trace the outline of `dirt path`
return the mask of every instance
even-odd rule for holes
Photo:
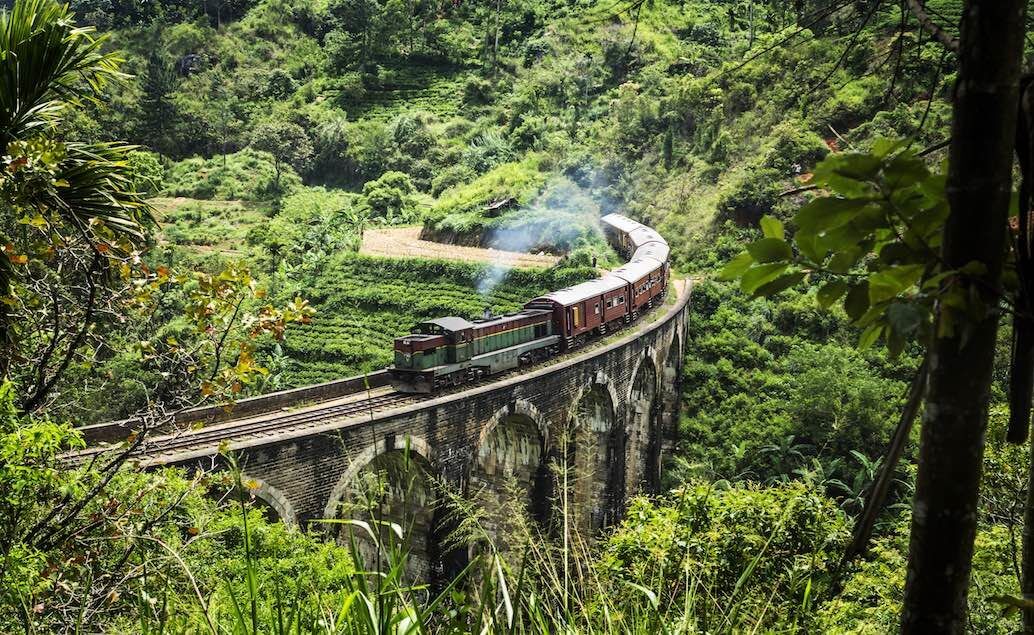
[[[396,257],[414,257],[459,260],[474,262],[484,262],[516,267],[551,267],[558,261],[558,257],[550,255],[541,255],[444,244],[419,239],[420,227],[403,227],[397,228],[367,229],[364,234],[360,253],[374,255]]]

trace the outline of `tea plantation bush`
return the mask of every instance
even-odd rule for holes
[[[537,295],[595,277],[595,271],[587,267],[497,270],[490,265],[409,258],[392,259],[352,254],[334,257],[319,274],[307,278],[299,285],[318,312],[310,325],[289,325],[286,340],[281,346],[285,368],[284,382],[288,385],[304,385],[381,369],[392,361],[392,339],[410,332],[411,327],[421,320],[454,315],[471,319],[480,317],[487,306],[496,314],[512,312]]]

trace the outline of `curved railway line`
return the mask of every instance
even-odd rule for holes
[[[135,456],[144,456],[154,459],[162,456],[187,450],[219,444],[230,439],[259,438],[281,432],[287,428],[302,429],[334,419],[376,413],[405,403],[422,401],[426,396],[399,393],[393,391],[347,402],[313,406],[299,411],[255,415],[248,418],[195,429],[189,429],[146,439],[131,453]],[[80,464],[99,454],[115,451],[121,447],[109,445],[89,448],[66,455],[70,462]]]
[[[481,388],[529,371],[529,368],[518,368],[495,375],[489,380],[473,385],[460,386],[431,395],[400,393],[387,386],[331,399],[292,411],[268,411],[193,429],[189,428],[170,433],[165,433],[143,439],[130,455],[143,459],[144,463],[162,464],[173,456],[212,448],[226,441],[238,442],[264,438],[292,430],[303,430],[316,427],[336,419],[354,419],[357,424],[384,411]],[[553,358],[532,368],[537,369],[554,365],[578,355],[588,353],[649,326],[654,321],[647,317],[634,325],[612,332],[609,337],[595,341],[580,349]],[[123,443],[93,446],[65,455],[68,465],[80,465],[105,453],[113,453],[126,450]],[[681,295],[681,289],[672,289],[674,298]],[[667,304],[661,304],[654,311],[662,311]]]

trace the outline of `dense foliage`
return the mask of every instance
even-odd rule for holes
[[[120,51],[128,77],[64,116],[57,140],[139,142],[139,150],[115,146],[118,182],[151,199],[159,226],[152,244],[134,246],[93,230],[142,275],[109,288],[131,299],[103,323],[104,340],[73,360],[46,417],[30,417],[10,405],[26,384],[4,385],[0,467],[4,567],[0,568],[0,620],[30,622],[38,632],[80,624],[117,631],[348,632],[417,629],[458,632],[485,629],[656,632],[662,628],[708,631],[877,632],[893,630],[902,595],[913,456],[907,453],[869,554],[840,570],[840,555],[900,412],[920,352],[904,339],[859,351],[857,315],[832,303],[827,271],[786,280],[777,298],[751,300],[732,285],[706,280],[750,242],[801,229],[801,193],[788,194],[828,155],[835,164],[847,150],[871,151],[877,138],[908,137],[915,152],[946,137],[952,64],[902,6],[879,3],[664,1],[623,6],[585,1],[522,0],[515,3],[259,0],[196,3],[72,0],[71,11],[110,36],[97,51]],[[79,444],[69,425],[114,418],[154,406],[177,408],[211,390],[219,369],[242,368],[221,386],[239,396],[378,369],[388,361],[390,339],[426,317],[512,311],[531,296],[589,277],[591,257],[613,265],[593,221],[615,210],[657,226],[672,245],[677,266],[696,280],[678,449],[666,473],[667,494],[634,501],[614,532],[558,556],[553,539],[529,530],[520,547],[486,556],[442,594],[404,581],[404,545],[390,547],[397,566],[375,586],[352,551],[264,521],[241,485],[216,477],[114,470],[101,498],[91,492],[103,477],[87,468],[57,470],[56,454]],[[970,620],[972,632],[1005,633],[1016,627],[992,598],[1015,593],[1027,456],[994,441],[986,457],[989,485],[981,506]],[[552,270],[513,270],[429,260],[377,258],[354,254],[370,226],[420,224],[424,237],[454,243],[568,255]],[[0,223],[4,235],[20,239],[9,256],[39,256],[28,280],[58,280],[37,236],[65,221],[20,213]],[[35,155],[34,173],[57,187],[65,155],[14,144],[4,165]],[[72,523],[62,542],[34,540],[30,530],[53,509]],[[282,307],[264,332],[239,333],[238,314],[261,323],[267,307]],[[791,260],[770,241],[741,266]],[[924,180],[937,176],[937,152],[904,166]],[[947,23],[959,15],[958,1],[924,3]],[[998,378],[993,434],[1001,437],[1003,378]],[[812,178],[835,187],[821,167]],[[890,336],[903,322],[879,325]],[[49,312],[32,307],[41,325]]]

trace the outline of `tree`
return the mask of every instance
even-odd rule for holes
[[[376,180],[368,182],[364,185],[359,209],[367,210],[370,218],[378,218],[389,224],[411,221],[415,208],[414,194],[415,188],[409,176],[405,173],[394,171],[388,171]]]
[[[859,345],[868,346],[883,336],[892,355],[900,352],[910,338],[927,345],[927,383],[901,631],[963,633],[977,518],[977,505],[1000,306],[1004,303],[1003,272],[1007,257],[1007,232],[1025,5],[1023,1],[992,2],[972,0],[966,3],[961,37],[948,175],[932,174],[905,142],[878,142],[871,153],[834,153],[814,168],[812,184],[830,194],[812,199],[794,217],[796,252],[786,243],[782,223],[768,216],[760,221],[765,237],[728,265],[723,275],[741,278],[741,287],[750,294],[772,295],[816,274],[828,279],[816,296],[825,307],[843,297],[846,314],[863,330]],[[941,34],[945,44],[954,49],[954,41]]]
[[[103,38],[91,38],[90,29],[74,27],[68,9],[49,0],[18,0],[10,10],[0,13],[0,136],[4,166],[0,174],[0,245],[0,377],[9,376],[14,360],[27,392],[20,405],[28,411],[40,406],[89,336],[105,299],[116,293],[117,282],[146,238],[150,221],[150,210],[133,189],[128,146],[117,144],[87,144],[58,140],[59,127],[74,100],[97,101],[104,83],[121,78],[114,54],[102,52]]]
[[[380,7],[376,0],[332,0],[328,8],[335,30],[328,35],[328,39],[336,43],[330,57],[337,61],[338,71],[347,67],[342,64],[353,58],[358,58],[358,67],[362,68],[370,57],[371,41],[371,31],[377,18]]]
[[[280,193],[280,180],[283,168],[285,164],[299,170],[304,169],[306,163],[310,161],[313,155],[312,145],[305,131],[298,125],[292,122],[275,120],[260,125],[253,131],[251,144],[255,149],[268,152],[273,156],[275,173],[274,190]]]
[[[983,273],[957,279],[962,291],[987,309],[963,331],[934,340],[929,351],[929,379],[922,429],[902,626],[903,632],[965,632],[966,606],[976,528],[977,506],[998,320],[1007,220],[1009,211],[1020,66],[1024,49],[1025,0],[969,0],[965,5],[959,48],[959,72],[955,87],[953,124],[946,189],[950,212],[944,227],[941,255],[947,268],[960,270],[976,262]]]
[[[140,101],[142,111],[141,128],[137,134],[142,139],[147,139],[150,145],[157,151],[164,154],[171,154],[175,149],[175,143],[172,135],[175,125],[177,110],[172,98],[179,80],[173,65],[162,52],[160,45],[155,45],[148,58],[141,86],[143,94]]]

